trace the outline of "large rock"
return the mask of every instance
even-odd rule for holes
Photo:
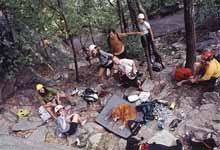
[[[84,125],[84,129],[88,131],[89,133],[93,133],[102,132],[104,131],[104,128],[97,124],[93,122],[89,122]]]
[[[48,129],[44,126],[37,128],[33,133],[28,139],[30,141],[37,144],[42,143],[44,143],[46,134],[48,130],[46,130]]]
[[[215,92],[205,92],[203,95],[203,96],[205,99],[205,101],[202,101],[207,104],[208,103],[216,104],[220,104],[220,97],[219,93]]]
[[[93,135],[89,138],[89,141],[92,146],[93,147],[97,147],[100,142],[102,137],[102,133],[98,133]]]
[[[24,150],[28,149],[33,150],[68,150],[69,148],[68,146],[55,144],[47,144],[43,143],[39,144],[33,143],[33,142],[26,139],[24,139],[16,137],[4,135],[1,135],[0,138],[0,149],[3,150]]]
[[[120,139],[118,143],[119,150],[125,150],[127,142],[126,140],[122,139]]]
[[[13,123],[17,122],[18,118],[15,114],[9,111],[5,112],[2,116],[4,118],[9,121]]]
[[[12,131],[24,131],[32,129],[35,129],[41,125],[42,125],[43,122],[42,121],[32,122],[25,119],[21,120],[19,120],[19,122],[15,124],[12,128]]]
[[[152,80],[145,80],[142,86],[143,91],[148,92],[152,91],[154,88],[154,84]]]
[[[157,132],[149,141],[148,139],[148,143],[154,143],[154,142],[158,144],[166,145],[167,146],[171,146],[176,145],[176,137],[170,133],[170,132],[166,130],[164,130]]]

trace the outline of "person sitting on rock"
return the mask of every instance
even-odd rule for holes
[[[108,69],[112,70],[111,69],[113,66],[113,57],[114,57],[113,55],[102,50],[101,49],[101,48],[95,45],[90,45],[89,47],[90,55],[94,58],[98,58],[101,65],[100,66],[99,72],[99,76],[101,80],[104,80],[106,71]]]
[[[214,58],[214,54],[210,51],[206,50],[202,52],[201,57],[201,61],[199,62],[194,63],[194,72],[193,76],[191,76],[188,80],[184,80],[177,83],[178,86],[180,86],[184,83],[199,83],[210,88],[209,90],[213,90],[216,81],[220,76],[220,63]]]
[[[46,87],[42,84],[37,84],[36,87],[36,91],[37,89],[38,93],[41,97],[39,99],[44,102],[43,106],[54,119],[56,118],[56,116],[53,110],[53,107],[59,104],[61,104],[60,100],[60,96],[59,92],[55,89],[47,87]]]
[[[116,74],[117,72],[119,79],[119,81],[121,81],[125,87],[134,86],[138,87],[141,91],[141,82],[138,78],[139,72],[138,72],[134,61],[130,59],[120,59],[116,57],[115,56],[113,60],[114,62],[114,69]]]
[[[114,55],[115,56],[119,58],[126,58],[126,52],[124,44],[122,40],[127,37],[131,35],[142,35],[142,32],[132,32],[122,33],[118,33],[113,29],[109,29],[108,34],[107,42],[108,42],[109,47],[111,51]]]
[[[66,136],[68,136],[73,135],[76,131],[78,127],[79,123],[81,125],[84,125],[86,122],[86,120],[82,120],[79,114],[73,114],[69,116],[68,117],[64,108],[65,107],[61,105],[57,105],[54,110],[56,113],[58,117],[57,117],[56,121],[57,127],[59,132]]]

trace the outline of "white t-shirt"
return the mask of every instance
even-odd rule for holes
[[[139,23],[138,25],[141,32],[144,32],[144,34],[148,34],[150,32],[147,30],[151,29],[151,28],[150,24],[146,21],[143,21],[145,22],[141,24]]]
[[[133,74],[132,72],[132,68],[134,64],[135,65],[134,61],[130,59],[120,59],[119,70],[123,73],[127,75],[127,77],[131,78],[129,79],[134,79],[136,76],[137,70],[133,70]]]

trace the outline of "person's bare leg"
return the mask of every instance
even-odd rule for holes
[[[52,117],[54,119],[56,119],[56,116],[53,110],[52,104],[50,103],[48,103],[44,105],[44,107]]]
[[[190,81],[188,78],[187,80],[183,80],[176,83],[177,86],[182,86],[182,84],[187,83],[191,82]]]
[[[99,71],[99,75],[98,73],[100,79],[102,80],[100,81],[103,81],[105,76],[105,71],[106,69],[102,67],[100,67]]]
[[[193,75],[194,77],[199,75],[202,68],[202,66],[201,62],[195,62],[193,66]]]
[[[86,120],[82,120],[79,114],[74,114],[71,121],[77,123],[82,124],[80,125],[84,125]]]

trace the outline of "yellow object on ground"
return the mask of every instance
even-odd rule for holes
[[[30,112],[29,111],[28,109],[19,109],[17,113],[17,115],[19,118],[23,118],[28,116]]]
[[[43,85],[41,84],[37,84],[36,87],[37,92],[38,91],[42,89],[43,87]]]
[[[170,104],[169,108],[171,109],[175,109],[176,105],[176,102],[174,101]]]

